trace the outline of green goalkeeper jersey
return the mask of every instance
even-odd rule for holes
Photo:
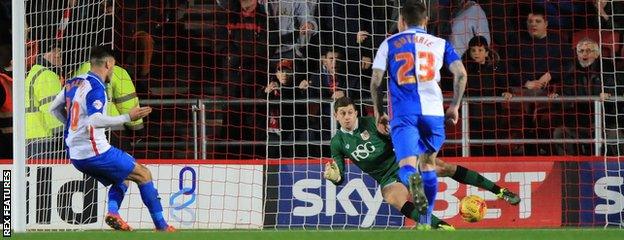
[[[399,168],[396,162],[390,137],[378,133],[374,118],[370,117],[359,117],[356,128],[350,133],[345,132],[341,129],[331,138],[331,151],[332,157],[338,166],[342,179],[344,179],[344,159],[348,158],[364,172],[368,174],[378,182],[383,187],[393,182],[397,181],[396,172]]]

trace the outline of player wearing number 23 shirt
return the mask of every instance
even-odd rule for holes
[[[465,88],[466,78],[465,68],[450,43],[443,39],[427,34],[424,28],[428,24],[427,8],[422,2],[415,0],[406,0],[401,9],[398,22],[399,33],[392,35],[381,43],[373,63],[373,74],[371,82],[371,91],[377,128],[383,134],[388,132],[386,124],[389,119],[391,138],[399,165],[398,176],[403,184],[407,186],[412,194],[414,203],[423,213],[419,222],[426,229],[431,223],[431,214],[437,193],[438,185],[435,169],[435,157],[445,141],[445,115],[452,124],[457,124],[459,105]],[[445,114],[443,106],[443,97],[439,85],[440,71],[444,63],[454,75],[454,94],[453,101]],[[383,111],[379,89],[386,67],[389,73],[388,88],[388,117]]]
[[[444,62],[447,66],[456,61],[461,61],[449,42],[443,39],[427,34],[423,28],[413,26],[390,37],[381,44],[375,57],[373,68],[383,71],[388,67],[389,78],[388,85],[388,92],[389,104],[387,108],[390,121],[390,125],[393,130],[414,120],[416,116],[425,123],[420,126],[428,125],[431,133],[418,133],[425,144],[406,143],[414,146],[419,145],[417,149],[410,151],[400,147],[401,143],[396,141],[392,142],[398,147],[396,154],[399,160],[411,155],[417,155],[429,150],[438,151],[445,139],[443,98],[441,89],[439,85],[440,77],[440,70]]]

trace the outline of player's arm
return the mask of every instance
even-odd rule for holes
[[[453,99],[451,105],[459,108],[460,102],[464,93],[466,85],[467,79],[467,74],[463,63],[459,60],[452,62],[449,68],[450,71],[453,75],[454,82],[453,86],[454,94]]]
[[[63,88],[57,95],[49,107],[49,112],[57,119],[62,123],[66,123],[67,119],[65,107],[65,89]]]
[[[459,116],[458,112],[465,89],[467,80],[467,74],[464,66],[461,61],[459,57],[456,53],[452,45],[447,41],[445,47],[444,60],[448,67],[449,65],[449,70],[453,75],[454,82],[453,86],[454,92],[453,99],[451,104],[447,110],[446,114],[447,120],[455,124],[457,123]]]
[[[453,124],[458,123],[459,115],[458,111],[461,103],[461,100],[465,90],[467,80],[467,76],[466,71],[461,61],[457,60],[450,64],[449,69],[453,75],[454,83],[453,85],[454,93],[452,102],[446,112],[446,116],[447,120]]]
[[[118,126],[124,123],[136,120],[144,117],[151,113],[151,108],[149,107],[133,108],[129,113],[111,117],[104,114],[104,105],[106,102],[105,94],[103,89],[94,89],[87,94],[86,101],[89,124],[97,128],[106,128],[111,127]]]
[[[375,116],[376,118],[377,119],[384,114],[383,109],[382,100],[383,96],[381,91],[379,89],[383,80],[383,76],[385,71],[377,69],[373,69],[372,78],[370,86],[370,90],[371,92]]]
[[[332,139],[331,144],[331,154],[333,161],[326,163],[323,177],[336,185],[340,185],[344,180],[343,176],[344,168],[344,156],[340,149],[340,143],[337,141]]]
[[[380,46],[376,54],[373,64],[373,71],[370,86],[371,95],[373,103],[375,118],[377,123],[377,127],[379,132],[384,134],[388,134],[386,128],[384,127],[387,120],[383,111],[383,103],[382,99],[383,97],[382,93],[379,89],[383,80],[386,67],[387,63],[388,47],[386,40]]]

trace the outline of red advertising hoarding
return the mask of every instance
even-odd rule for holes
[[[552,162],[461,162],[462,166],[480,173],[500,186],[507,188],[518,194],[522,200],[518,206],[512,206],[502,200],[498,200],[494,194],[474,187],[461,184],[449,178],[440,178],[440,187],[435,206],[435,215],[459,228],[502,228],[557,227],[561,226],[561,176],[559,164]],[[463,197],[472,194],[480,196],[486,200],[488,211],[484,220],[476,223],[469,223],[462,220],[458,213],[459,209],[459,202]],[[407,225],[413,224],[409,219]]]

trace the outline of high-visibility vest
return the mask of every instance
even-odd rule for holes
[[[49,106],[56,96],[61,90],[61,80],[57,74],[41,65],[35,64],[28,73],[25,82],[26,91],[25,96],[25,100],[26,112],[25,116],[26,120],[26,139],[43,138],[53,136],[54,133],[63,131],[63,124],[49,112]]]
[[[132,108],[139,107],[139,100],[136,93],[135,87],[128,72],[124,69],[118,66],[114,66],[113,74],[106,88],[108,98],[107,113],[110,116],[117,116],[121,114],[127,114]],[[139,130],[144,128],[143,122],[142,118],[137,120],[123,124],[128,130]],[[88,62],[82,64],[78,70],[74,74],[74,76],[85,74],[90,70],[90,63]],[[117,131],[121,129],[113,129]]]
[[[13,113],[12,106],[12,78],[5,74],[0,73],[0,87],[1,87],[0,91],[4,91],[6,98],[4,104],[0,106],[0,133],[8,134],[12,133],[12,111]]]

